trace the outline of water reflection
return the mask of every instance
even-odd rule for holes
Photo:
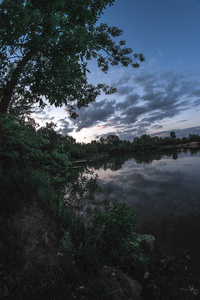
[[[95,165],[91,161],[86,167],[93,169],[97,173],[102,184],[111,186],[112,192],[111,196],[119,198],[123,202],[134,208],[139,214],[140,220],[137,227],[137,231],[143,233],[155,234],[157,243],[163,250],[170,251],[182,248],[195,253],[199,253],[200,243],[200,164],[200,151],[192,149],[189,151],[177,151],[173,153],[149,153],[144,156],[130,157],[123,157],[113,158],[106,161],[100,161]]]

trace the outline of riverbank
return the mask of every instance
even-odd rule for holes
[[[26,206],[8,221],[7,226],[7,244],[1,245],[1,261],[5,259],[6,253],[2,256],[2,248],[11,247],[9,254],[13,256],[9,266],[1,265],[0,293],[2,299],[28,299],[32,300],[41,299],[47,300],[52,299],[88,299],[86,300],[101,299],[123,300],[127,299],[138,300],[144,299],[145,300],[154,299],[156,294],[165,293],[160,299],[197,299],[198,294],[198,290],[184,281],[189,274],[188,267],[189,260],[183,256],[178,259],[171,257],[159,259],[153,257],[153,251],[148,269],[144,272],[139,272],[135,277],[131,276],[117,268],[105,265],[100,269],[96,275],[87,274],[87,269],[77,273],[74,269],[74,261],[70,261],[71,257],[66,258],[60,246],[61,241],[65,245],[65,249],[70,246],[67,239],[60,241],[59,237],[61,233],[57,223],[50,211],[48,212],[41,207],[38,203],[34,203],[30,206]],[[185,282],[182,286],[182,290],[177,292],[176,287],[181,283]]]
[[[154,252],[154,237],[147,235],[139,235],[134,233],[134,227],[137,221],[137,214],[122,204],[115,202],[112,206],[108,205],[109,200],[106,195],[102,199],[103,191],[99,191],[95,181],[82,179],[81,181],[72,183],[71,195],[64,199],[64,207],[54,199],[50,199],[48,191],[46,195],[42,193],[40,197],[37,191],[23,201],[22,205],[9,216],[0,218],[0,231],[1,235],[0,252],[1,263],[0,268],[0,299],[30,300],[85,299],[89,300],[98,299],[104,299],[121,300],[125,299],[140,300],[159,299],[163,300],[182,299],[197,299],[198,293],[196,286],[197,278],[191,275],[189,260],[186,253],[182,253],[177,257],[164,257]],[[98,196],[98,200],[95,205],[92,192]],[[96,209],[91,212],[91,206],[97,205]],[[87,201],[87,208],[84,206]]]
[[[158,148],[161,150],[167,150],[182,149],[189,149],[200,148],[200,143],[198,142],[189,142],[191,143],[180,144],[176,144],[161,146]]]
[[[42,299],[96,299],[129,299],[140,300],[141,286],[138,282],[136,276],[141,273],[145,265],[141,248],[133,231],[138,215],[118,202],[111,202],[105,199],[99,199],[95,202],[94,195],[104,195],[95,180],[83,178],[78,182],[73,183],[67,198],[56,195],[49,185],[39,181],[39,177],[33,177],[26,182],[28,176],[27,172],[21,175],[20,181],[26,183],[26,188],[18,183],[16,192],[10,192],[9,201],[14,207],[7,206],[6,198],[13,182],[7,180],[7,185],[3,185],[5,199],[1,198],[0,231],[1,236],[0,249],[0,299],[31,300]],[[130,267],[134,270],[131,275],[128,271]]]
[[[71,242],[68,235],[60,239],[62,232],[60,225],[56,220],[52,211],[48,211],[37,202],[34,202],[30,205],[26,205],[10,218],[6,222],[6,232],[7,238],[2,241],[0,247],[1,259],[0,276],[0,299],[16,299],[32,300],[41,299],[49,300],[58,299],[103,299],[128,299],[139,300],[142,288],[138,281],[125,274],[118,268],[110,267],[106,265],[100,268],[97,273],[92,275],[85,265],[85,270],[80,271],[76,270],[76,266],[77,262],[75,257],[71,257],[70,252]],[[8,253],[11,257],[9,265],[2,264]],[[6,247],[10,247],[9,252],[6,253]],[[3,220],[0,218],[1,225]],[[65,256],[68,251],[68,257]]]

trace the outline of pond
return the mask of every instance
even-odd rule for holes
[[[111,188],[111,196],[116,197],[138,212],[139,217],[139,221],[136,228],[137,232],[155,236],[156,243],[155,247],[165,255],[172,255],[179,251],[183,251],[191,256],[191,262],[199,271],[200,261],[199,255],[200,251],[200,151],[192,149],[171,153],[147,153],[136,157],[124,157],[122,156],[88,163],[87,168],[94,171],[98,176],[101,184]]]

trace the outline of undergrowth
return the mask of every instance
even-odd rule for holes
[[[177,299],[190,299],[198,297],[198,289],[191,284],[193,278],[186,280],[188,273],[181,272],[185,260],[154,257],[152,237],[142,236],[133,232],[138,219],[137,213],[117,199],[111,200],[107,192],[101,188],[96,177],[80,176],[70,183],[70,162],[67,154],[64,150],[67,145],[65,139],[54,131],[51,124],[37,132],[32,125],[25,125],[23,120],[4,118],[2,124],[0,142],[0,247],[0,299],[32,300],[41,299],[121,299],[129,299],[131,295],[130,287],[125,279],[128,274],[139,281],[143,287],[143,298],[160,300]],[[105,268],[112,271],[102,273]],[[194,278],[196,284],[200,278]]]
[[[6,299],[12,298],[17,299],[48,299],[73,299],[72,294],[76,292],[77,286],[87,282],[89,278],[99,275],[104,265],[121,268],[125,271],[129,270],[131,266],[143,270],[146,262],[139,244],[133,232],[133,228],[137,221],[137,214],[117,201],[113,202],[107,199],[95,201],[95,194],[101,194],[100,189],[93,188],[97,186],[96,179],[82,180],[84,187],[79,182],[79,190],[77,189],[78,183],[75,183],[76,190],[81,193],[85,209],[82,214],[77,210],[82,208],[82,202],[78,206],[79,199],[77,194],[74,208],[72,202],[69,208],[61,192],[59,196],[52,188],[50,182],[44,173],[25,169],[12,169],[1,173],[1,189],[2,193],[1,202],[0,224],[1,240],[0,250],[1,258],[0,275],[0,296]],[[20,223],[15,217],[19,211],[19,218],[23,218],[23,211],[25,207],[29,214],[29,208],[36,217],[40,208],[45,213],[48,221],[44,222],[46,240],[52,231],[56,237],[56,244],[54,253],[53,264],[49,260],[43,261],[42,257],[44,250],[51,252],[50,246],[51,238],[42,247],[42,241],[36,236],[41,234],[39,230],[40,224],[34,224],[35,228],[29,228],[28,220],[26,224],[28,230],[22,233],[20,226],[18,231],[13,228],[12,223]],[[25,253],[30,250],[33,236],[41,246],[41,259],[27,267]],[[103,288],[102,293],[106,293]]]

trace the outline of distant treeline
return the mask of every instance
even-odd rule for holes
[[[174,148],[178,148],[194,146],[200,146],[200,135],[196,134],[191,134],[187,137],[183,137],[181,138],[177,137],[174,131],[170,132],[170,137],[160,137],[156,136],[152,137],[146,134],[142,135],[139,137],[134,138],[132,142],[128,140],[122,140],[116,135],[109,135],[105,138],[102,137],[98,140],[93,140],[89,143],[86,144],[82,143],[77,143],[73,137],[65,135],[65,137],[57,133],[53,124],[48,124],[44,127],[39,130],[40,133],[49,131],[49,137],[53,135],[55,140],[57,136],[57,140],[61,139],[64,147],[64,151],[66,151],[71,159],[78,159],[88,157],[88,156],[108,154],[113,155],[120,154],[137,153],[141,153],[141,151],[152,150],[158,150]]]
[[[14,118],[3,119],[2,130],[0,157],[2,161],[2,164],[11,165],[16,164],[37,167],[45,171],[48,169],[48,173],[52,173],[53,177],[60,180],[63,179],[63,173],[66,176],[65,168],[69,165],[71,160],[87,158],[98,155],[100,158],[106,154],[114,155],[123,154],[138,154],[147,150],[152,150],[167,149],[170,145],[175,149],[177,145],[190,147],[190,142],[200,147],[200,136],[195,134],[189,134],[189,137],[177,138],[175,132],[170,132],[170,137],[152,137],[146,134],[139,137],[134,138],[133,141],[126,140],[122,140],[116,135],[109,135],[105,138],[102,137],[98,140],[92,140],[89,144],[77,143],[75,139],[69,135],[64,136],[56,131],[56,125],[53,123],[46,123],[46,126],[38,128],[33,119],[29,119],[26,122],[22,119],[12,117]],[[54,170],[58,167],[60,171],[55,173]]]
[[[125,154],[134,152],[135,153],[139,153],[142,151],[151,150],[160,150],[170,148],[177,148],[187,146],[187,147],[194,146],[200,146],[200,136],[195,134],[189,134],[189,137],[177,138],[175,132],[171,131],[169,137],[157,137],[159,136],[152,137],[146,134],[139,137],[134,138],[132,142],[128,140],[120,140],[117,135],[109,135],[105,138],[101,137],[99,141],[95,140],[92,140],[91,143],[85,144],[76,143],[75,139],[68,137],[73,144],[73,152],[71,152],[71,157],[76,158],[86,157],[88,155],[104,153],[108,153],[112,155],[119,154]]]

